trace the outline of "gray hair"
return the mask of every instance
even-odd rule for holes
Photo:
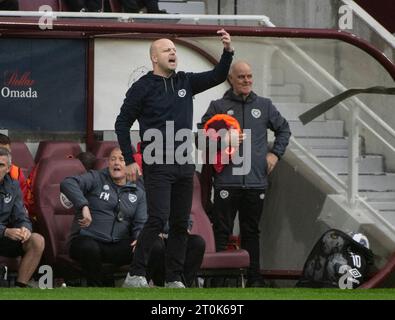
[[[8,159],[8,166],[11,166],[12,161],[12,157],[11,154],[8,149],[4,148],[5,147],[0,147],[0,156],[6,156]]]

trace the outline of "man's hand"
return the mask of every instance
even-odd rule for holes
[[[125,167],[126,174],[126,178],[127,180],[132,182],[136,182],[141,175],[142,175],[141,170],[138,164],[136,162],[131,164],[130,164]]]
[[[16,241],[23,241],[24,237],[24,233],[21,228],[6,228],[4,233],[4,237],[5,236],[10,239]]]
[[[278,157],[274,154],[269,152],[266,157],[267,165],[267,171],[269,175],[272,172],[276,165],[278,161]]]
[[[131,243],[132,251],[133,252],[134,252],[137,244],[137,240],[135,240]]]
[[[218,30],[217,33],[218,34],[222,37],[220,38],[224,46],[224,49],[229,52],[235,51],[231,45],[231,38],[229,34],[223,29],[220,30]]]
[[[225,142],[226,146],[229,146],[237,148],[241,144],[244,139],[245,141],[246,136],[244,133],[240,132],[238,132],[238,130],[231,128],[227,131],[227,132],[225,136]]]
[[[31,231],[25,227],[21,227],[21,230],[23,237],[24,238],[20,241],[23,243],[24,243],[29,240],[31,235]]]
[[[89,207],[88,206],[84,206],[82,209],[82,219],[79,219],[78,222],[81,228],[88,228],[92,221],[92,218]]]

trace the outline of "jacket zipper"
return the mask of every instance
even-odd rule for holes
[[[243,98],[242,107],[242,129],[244,132],[245,124],[245,101]],[[245,174],[243,174],[243,181],[242,188],[246,188]],[[244,158],[244,153],[243,156]]]
[[[117,220],[117,214],[119,213],[115,212],[114,213],[114,217],[112,227],[111,234],[111,238],[112,242],[114,242],[114,238],[113,235],[115,224]],[[116,207],[119,207],[119,211],[120,209],[120,199],[119,190],[113,190],[116,191],[117,197],[117,203]]]

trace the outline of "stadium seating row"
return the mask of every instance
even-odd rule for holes
[[[41,159],[50,158],[74,158],[82,151],[80,146],[77,142],[57,141],[40,141],[35,158],[32,155],[24,142],[12,142],[11,146],[13,159],[13,163],[22,169],[23,173],[27,177],[35,165],[39,163]],[[97,141],[92,147],[90,151],[95,155],[98,160],[98,169],[103,168],[106,164],[105,160],[109,155],[111,150],[118,145],[116,141]]]
[[[14,163],[25,168],[37,164],[37,168],[33,191],[35,203],[37,220],[37,231],[43,235],[46,240],[46,245],[43,258],[43,263],[54,266],[55,276],[67,279],[75,276],[80,277],[80,267],[67,255],[67,239],[74,216],[74,210],[60,192],[60,183],[65,177],[84,173],[85,169],[80,161],[74,157],[82,151],[78,142],[55,141],[41,141],[34,161],[28,149],[24,143],[13,143],[12,148]],[[194,221],[192,233],[201,235],[206,240],[206,250],[201,268],[202,275],[235,275],[243,279],[244,273],[249,263],[249,256],[246,250],[235,250],[215,253],[215,245],[214,236],[211,224],[202,206],[201,197],[201,189],[198,174],[194,178],[194,193],[191,213]],[[106,159],[114,147],[118,145],[116,141],[103,141],[95,143],[90,150],[97,157],[96,170],[107,166]],[[16,270],[17,261],[9,261],[5,264],[11,264],[10,269]]]

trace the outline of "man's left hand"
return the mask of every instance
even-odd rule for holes
[[[231,45],[231,38],[229,34],[223,29],[219,30],[216,32],[221,36],[221,40],[224,46],[224,48],[225,50],[230,52],[234,51],[233,47]]]
[[[29,239],[31,235],[31,234],[30,230],[25,227],[22,227],[20,228],[23,236],[23,240],[22,238],[21,243],[24,243],[29,240]]]
[[[266,157],[267,165],[267,173],[270,174],[272,172],[276,165],[278,161],[278,157],[274,154],[269,152]]]

